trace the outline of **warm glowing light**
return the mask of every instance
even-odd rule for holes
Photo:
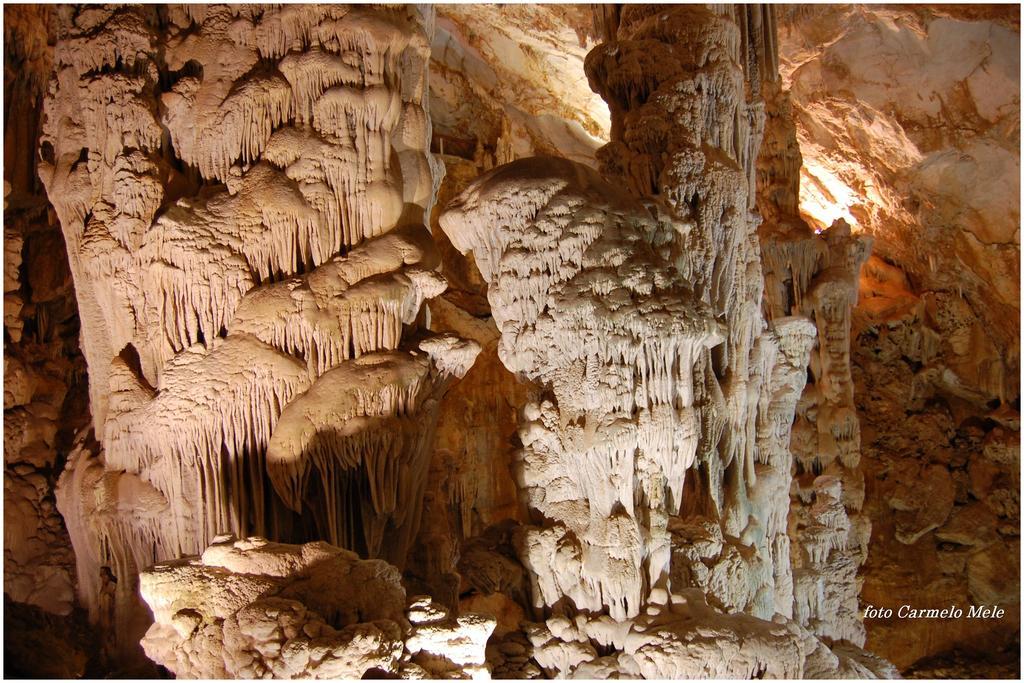
[[[863,204],[862,198],[831,170],[814,159],[805,156],[801,174],[800,197],[800,208],[803,215],[812,223],[816,233],[820,233],[838,219],[843,218],[855,232],[862,227],[851,211],[852,206]]]

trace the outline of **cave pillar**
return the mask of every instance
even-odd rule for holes
[[[760,220],[755,210],[758,155],[766,116],[761,91],[762,74],[775,70],[774,43],[770,10],[758,6],[715,8],[688,6],[673,7],[621,7],[614,36],[587,56],[586,68],[592,87],[608,101],[612,116],[612,141],[598,152],[604,174],[659,205],[666,229],[664,250],[725,325],[726,343],[694,357],[701,419],[698,466],[702,483],[690,495],[703,502],[690,506],[690,512],[716,520],[725,534],[745,539],[769,554],[764,522],[766,512],[755,507],[764,496],[757,493],[757,414],[770,398],[770,375],[776,344],[760,311],[764,286],[756,230]],[[771,579],[763,569],[750,569],[759,614],[771,615]]]
[[[83,437],[60,482],[58,502],[76,549],[81,599],[97,622],[117,625],[119,647],[135,649],[147,614],[137,602],[137,573],[155,562],[200,552],[224,533],[294,541],[322,538],[401,565],[418,528],[438,402],[448,385],[467,371],[480,347],[451,335],[430,336],[422,327],[421,305],[445,289],[437,252],[425,223],[440,174],[429,152],[431,130],[426,105],[432,10],[421,7],[196,5],[167,7],[65,7],[60,10],[54,76],[45,102],[39,173],[64,231],[82,319],[82,347],[88,364],[94,438]]]

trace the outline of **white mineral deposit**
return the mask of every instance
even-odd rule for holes
[[[612,4],[5,5],[4,304],[4,677],[53,678],[504,679],[1019,678],[1020,591],[1020,25],[1019,6]]]

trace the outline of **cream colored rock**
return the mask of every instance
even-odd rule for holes
[[[920,291],[955,292],[956,296],[939,304],[943,317],[960,318],[956,327],[974,328],[968,336],[944,335],[940,342],[944,363],[962,384],[988,397],[1008,400],[1019,392],[1018,361],[1012,350],[1018,337],[1019,301],[1019,207],[1015,199],[1019,193],[1019,29],[1010,15],[950,11],[901,13],[891,8],[850,6],[784,18],[780,32],[781,72],[790,86],[803,159],[800,207],[820,229],[840,217],[876,239],[875,251],[910,274]]]
[[[380,561],[360,561],[354,554],[320,543],[295,546],[275,544],[256,538],[239,541],[218,538],[200,557],[159,565],[141,574],[140,591],[156,619],[142,642],[148,656],[183,678],[230,677],[320,678],[359,677],[373,669],[396,672],[403,649],[401,620],[405,599],[397,571]]]
[[[666,578],[668,543],[664,525],[666,495],[678,505],[680,476],[692,461],[696,440],[689,365],[700,348],[717,340],[718,329],[698,302],[687,300],[688,288],[670,268],[659,263],[636,225],[651,224],[642,207],[604,183],[591,171],[562,160],[535,158],[500,167],[471,185],[441,217],[441,224],[458,249],[474,252],[482,274],[488,281],[492,311],[502,333],[499,354],[508,369],[551,387],[555,401],[526,405],[519,437],[524,445],[520,478],[532,507],[561,523],[549,529],[527,530],[520,540],[520,554],[533,576],[536,606],[553,605],[564,595],[591,609],[607,606],[621,619],[639,613],[644,572],[652,585]],[[530,257],[546,265],[538,275],[529,266]],[[583,574],[591,574],[593,586],[577,583]],[[679,482],[671,492],[664,492],[665,481]],[[571,424],[582,416],[586,426]],[[636,296],[639,306],[625,305]],[[638,475],[637,497],[631,492]]]
[[[516,548],[531,577],[534,609],[551,617],[532,636],[537,661],[550,673],[642,673],[630,651],[598,657],[597,646],[617,653],[611,638],[662,612],[669,599],[669,580],[706,589],[723,609],[742,609],[765,620],[782,611],[826,636],[864,642],[857,609],[856,569],[863,560],[869,526],[845,512],[859,507],[858,438],[849,366],[850,310],[855,303],[857,274],[870,246],[840,224],[789,264],[792,292],[767,297],[778,324],[771,328],[760,312],[765,289],[753,215],[758,151],[765,119],[759,88],[777,80],[771,18],[746,8],[624,8],[604,13],[605,43],[586,58],[590,84],[610,102],[613,141],[599,152],[603,173],[648,203],[640,210],[635,200],[563,161],[537,158],[501,166],[471,184],[442,214],[439,224],[459,251],[474,253],[501,337],[498,354],[508,369],[539,385],[539,396],[523,407],[518,475],[529,505],[546,519],[543,527],[524,527],[516,535]],[[805,369],[817,333],[810,404],[808,454],[835,473],[816,482],[804,528],[787,528],[791,476],[790,426],[807,378]],[[710,649],[690,671],[673,669],[675,659],[644,655],[644,675],[675,676],[721,665],[733,675],[757,675],[764,661],[755,654],[734,664]],[[674,556],[670,529],[683,530],[701,514],[715,520],[704,550],[689,549],[682,533]],[[632,343],[641,329],[640,355],[654,364],[631,372]],[[675,285],[687,309],[662,304],[661,291]],[[750,40],[750,61],[727,57]],[[782,669],[797,671],[805,657],[795,652]],[[840,669],[839,658],[827,655],[833,674]],[[591,624],[577,609],[601,615]],[[784,315],[813,315],[814,323]],[[645,319],[633,319],[626,301]],[[659,640],[652,653],[672,646]],[[626,258],[620,243],[633,243]]]
[[[79,557],[80,594],[94,621],[114,629],[126,656],[147,616],[133,596],[139,568],[202,550],[224,532],[303,540],[314,534],[402,562],[419,522],[438,398],[472,366],[478,347],[451,336],[426,337],[423,303],[446,289],[435,248],[422,223],[429,217],[439,172],[431,157],[426,78],[434,16],[429,7],[301,6],[271,8],[213,6],[168,7],[68,8],[60,13],[54,77],[45,101],[40,174],[64,232],[80,311],[94,428],[101,450],[72,459],[59,498]],[[339,379],[352,382],[378,353],[389,354],[397,368],[371,391],[388,409],[348,408],[331,411]],[[280,463],[308,475],[314,442],[337,428],[370,450],[353,459],[323,457],[318,465],[323,478],[304,501],[307,482],[288,482]],[[390,662],[387,630],[366,635],[383,662]],[[420,389],[416,410],[395,397],[409,381]],[[296,514],[303,504],[319,516],[314,529]],[[405,423],[404,440],[386,438],[394,419]],[[389,521],[401,530],[386,548],[381,540]],[[117,582],[111,609],[103,578]]]
[[[320,532],[332,542],[352,547],[357,533],[363,537],[369,554],[403,564],[409,546],[418,529],[429,458],[438,398],[450,380],[463,376],[475,358],[480,347],[453,337],[433,337],[421,343],[427,353],[380,352],[367,354],[324,373],[306,393],[291,403],[284,411],[266,450],[266,472],[283,502],[297,512],[310,508],[321,522]],[[365,478],[370,489],[367,498],[361,501],[362,513],[351,519],[349,490]],[[310,491],[310,473],[315,470],[320,486]]]
[[[142,642],[148,656],[182,678],[354,678],[384,674],[412,676],[420,669],[435,676],[489,678],[483,648],[495,622],[481,615],[468,614],[452,619],[428,599],[414,599],[408,606],[398,570],[381,560],[361,560],[353,553],[319,542],[299,546],[273,543],[257,537],[237,541],[232,537],[220,537],[198,557],[159,564],[141,574],[140,592],[156,618]]]
[[[1017,430],[1012,298],[1000,293],[987,311],[984,281],[1012,281],[1015,229],[1004,199],[1015,167],[1013,87],[989,94],[987,85],[1013,74],[1007,31],[966,31],[972,45],[954,51],[958,10],[840,9],[789,12],[765,6],[625,6],[589,8],[388,6],[204,6],[69,8],[60,9],[39,168],[67,241],[81,314],[96,443],[79,441],[57,494],[79,557],[79,598],[99,626],[116,626],[105,642],[132,649],[150,619],[137,597],[138,572],[157,618],[145,640],[148,654],[185,677],[484,676],[489,666],[508,677],[891,677],[895,670],[867,654],[858,598],[878,491],[893,505],[878,536],[920,549],[972,599],[1007,599],[1011,589],[999,568],[1020,534]],[[54,462],[58,412],[36,404],[34,374],[5,361],[13,516],[46,516],[35,470]],[[26,580],[41,537],[21,523],[4,546],[18,567],[10,583],[21,594],[67,602],[55,582]],[[902,449],[921,433],[944,443],[920,451],[921,471],[861,472],[883,438]],[[906,434],[861,423],[880,393],[906,393]],[[850,345],[866,330],[878,337],[878,363],[908,366],[865,392],[864,377],[877,378]],[[459,193],[431,237],[425,228],[443,171],[431,150],[441,151]],[[324,546],[225,541],[224,532],[293,541],[323,539],[392,563],[368,564]],[[25,309],[6,267],[4,316],[14,340]],[[955,223],[963,237],[930,264],[925,236]],[[804,205],[812,226],[799,217],[800,136],[809,146]],[[777,10],[793,27],[779,74]],[[474,384],[445,405],[445,391],[461,376]],[[405,604],[396,566],[412,591],[435,594]],[[969,182],[981,186],[954,199],[943,188]],[[358,567],[342,577],[326,566],[336,561]],[[988,65],[976,59],[986,45],[999,51]],[[890,263],[868,257],[872,237]],[[948,112],[971,109],[968,124]]]
[[[408,614],[412,628],[406,642],[406,646],[414,664],[436,678],[459,678],[490,679],[490,673],[485,661],[485,647],[496,623],[494,618],[483,614],[467,613],[457,617],[450,617],[446,610],[427,599],[414,602],[410,607]]]
[[[470,6],[438,5],[438,20],[431,51],[430,110],[433,125],[449,154],[457,153],[468,158],[470,151],[483,171],[512,160],[542,154],[561,156],[591,166],[596,165],[594,152],[609,135],[608,107],[580,76],[585,55],[594,45],[591,11],[586,6],[508,5],[479,4]]]
[[[548,673],[561,672],[573,678],[624,676],[638,678],[707,679],[765,677],[770,678],[839,678],[854,672],[861,678],[890,677],[895,673],[890,667],[854,646],[844,645],[840,654],[834,654],[825,644],[795,622],[779,617],[774,621],[766,621],[744,614],[725,615],[707,606],[699,590],[687,589],[666,597],[666,604],[649,607],[644,614],[629,622],[615,622],[606,616],[593,618],[582,615],[571,621],[555,616],[529,630],[535,658]],[[599,657],[591,642],[616,653]]]

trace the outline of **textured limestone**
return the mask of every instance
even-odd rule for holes
[[[781,69],[791,88],[803,159],[801,207],[820,228],[841,217],[875,238],[875,253],[908,273],[920,294],[931,292],[957,295],[936,301],[940,316],[957,321],[939,341],[938,358],[927,364],[956,376],[956,381],[986,401],[994,398],[1010,403],[1019,391],[1019,154],[1019,19],[1013,11],[972,14],[968,11],[923,9],[907,12],[864,6],[852,6],[798,16],[783,29]]]
[[[426,75],[434,13],[428,8],[175,6],[162,13],[151,7],[67,8],[60,12],[53,78],[45,101],[40,174],[64,231],[78,298],[97,445],[83,444],[64,477],[59,499],[77,551],[80,596],[95,622],[115,627],[117,643],[128,656],[148,617],[135,596],[136,574],[154,562],[200,552],[221,532],[289,539],[325,538],[401,564],[418,528],[438,399],[471,366],[479,347],[450,335],[430,336],[423,331],[422,303],[446,288],[426,227],[440,170],[431,164]]]
[[[166,7],[5,9],[6,84],[5,218],[27,210],[33,228],[5,224],[5,593],[65,613],[75,584],[109,660],[124,660],[153,620],[136,589],[159,611],[145,643],[151,658],[186,676],[586,677],[893,677],[895,668],[858,647],[866,644],[902,666],[957,646],[995,653],[1019,630],[1019,485],[1017,208],[1012,201],[1019,129],[1015,22],[993,9],[504,6],[407,7]],[[858,597],[867,603],[1006,603],[1010,615],[1000,623],[860,620]],[[67,240],[89,370],[93,431],[72,442],[86,408],[70,342],[77,333],[68,275],[45,260],[64,249],[54,218]],[[224,541],[223,532],[294,542],[319,539],[389,561],[384,583],[339,567],[386,567],[325,546]],[[219,601],[239,586],[285,585],[282,594]],[[56,498],[76,550],[72,556],[50,489],[71,450]],[[42,214],[35,165],[52,198],[49,222]],[[382,608],[387,624],[344,611]],[[439,223],[432,207],[458,197]],[[327,553],[322,567],[297,558]],[[164,610],[170,594],[189,608]],[[294,586],[313,580],[317,599]]]
[[[779,318],[771,328],[759,312],[763,288],[754,209],[758,150],[765,117],[757,89],[774,74],[773,27],[761,9],[712,11],[703,8],[627,9],[605,20],[609,41],[587,57],[590,82],[610,103],[613,142],[600,152],[604,173],[635,194],[631,198],[581,167],[542,157],[501,166],[477,180],[450,204],[439,222],[455,247],[475,256],[501,337],[498,357],[521,378],[539,384],[540,394],[524,407],[518,473],[529,506],[547,523],[518,529],[515,547],[531,578],[534,613],[548,618],[531,633],[536,661],[549,673],[604,676],[614,671],[652,676],[739,675],[799,675],[818,641],[787,615],[828,637],[864,642],[857,607],[856,568],[863,563],[868,527],[847,515],[845,497],[857,497],[856,482],[844,498],[843,470],[856,471],[858,455],[848,358],[850,315],[866,247],[840,223],[819,244],[823,257],[798,289],[815,321]],[[816,480],[791,532],[787,527],[790,470],[789,431],[816,329],[822,339],[812,365],[815,383],[813,448],[839,470]],[[649,630],[645,620],[689,599],[678,590],[692,584],[690,603],[704,590],[720,608],[750,612],[726,621],[702,655],[681,665],[668,655],[677,639],[693,641],[683,626],[672,626],[644,649],[612,636]],[[783,627],[738,657],[727,646],[732,632],[755,635],[777,611]],[[831,654],[829,672],[859,665]],[[751,61],[731,58],[749,40]],[[702,93],[690,107],[682,107],[683,93]],[[761,647],[779,654],[770,663],[757,654]],[[799,541],[791,565],[789,536]],[[757,84],[751,101],[743,79]],[[712,518],[702,529],[699,512]],[[597,647],[617,653],[599,657]]]
[[[718,339],[717,328],[697,303],[687,302],[687,287],[667,265],[659,266],[642,241],[645,217],[642,207],[619,195],[592,172],[556,158],[535,158],[500,167],[471,186],[441,218],[441,225],[458,248],[473,251],[488,285],[493,314],[503,333],[498,355],[510,370],[552,388],[554,399],[525,406],[519,479],[531,508],[561,523],[552,529],[526,531],[523,560],[532,571],[536,606],[552,605],[570,594],[576,606],[593,610],[608,606],[619,619],[637,614],[645,587],[663,582],[668,560],[665,525],[667,496],[679,502],[683,473],[693,459],[696,447],[690,363],[700,348]],[[577,559],[566,554],[566,568],[550,560],[556,544],[579,549]],[[585,575],[584,565],[596,567],[593,586],[577,586],[571,577]],[[530,260],[548,264],[539,274],[530,271]],[[582,475],[573,482],[566,474],[579,470]],[[667,493],[665,481],[678,482]]]
[[[74,600],[74,557],[64,524],[55,506],[53,488],[67,452],[70,434],[81,425],[87,408],[81,403],[84,369],[77,342],[78,330],[72,285],[59,227],[50,220],[41,186],[35,178],[36,163],[30,142],[37,137],[40,120],[39,102],[45,87],[52,54],[47,45],[52,8],[22,6],[5,11],[5,97],[10,103],[5,121],[4,253],[4,591],[17,615],[30,623],[33,615],[47,613],[35,636],[45,641],[61,631],[70,633]],[[12,667],[32,660],[31,648],[16,648]]]
[[[837,224],[822,241],[814,237],[795,213],[793,134],[782,115],[765,116],[765,99],[779,106],[774,14],[753,7],[715,12],[696,8],[667,12],[625,8],[616,20],[618,41],[604,53],[593,53],[587,62],[591,80],[610,97],[614,141],[602,151],[606,172],[622,178],[637,194],[663,196],[676,220],[683,221],[676,262],[728,322],[728,340],[709,380],[720,387],[727,407],[718,416],[723,441],[707,455],[708,495],[723,520],[723,536],[735,536],[757,548],[759,557],[771,559],[771,572],[759,563],[740,563],[749,579],[733,584],[758,596],[750,604],[755,615],[792,614],[819,634],[863,643],[854,573],[862,558],[867,529],[862,523],[843,521],[845,510],[825,515],[826,500],[857,509],[859,452],[848,361],[850,310],[856,299],[856,278],[868,246]],[[797,405],[790,457],[786,438],[796,395],[803,389],[803,379],[773,387],[770,335],[749,306],[764,296],[770,318],[804,314],[814,320],[819,340],[811,357],[811,381]],[[765,400],[781,390],[775,410],[784,431],[776,442],[752,427]],[[777,494],[789,487],[791,457],[796,462],[794,487],[803,501],[824,497],[807,510],[797,504],[786,532],[786,506]],[[747,485],[723,484],[722,474],[738,454],[756,448],[761,471],[748,459],[736,473]],[[750,212],[756,203],[770,206],[760,237],[764,245],[764,276]],[[678,105],[680,91],[712,94],[689,108]],[[770,144],[763,157],[759,153],[761,138],[770,124]],[[789,347],[790,362],[801,368],[799,344]],[[742,45],[744,58],[726,58]],[[817,474],[832,475],[832,480],[815,480]],[[722,488],[733,497],[720,500]]]
[[[437,26],[431,50],[430,115],[438,139],[434,150],[478,161],[485,170],[518,158],[542,154],[559,156],[595,166],[594,152],[608,136],[608,108],[582,77],[582,61],[593,45],[591,9],[584,5],[439,5]]]
[[[1019,385],[1019,15],[1004,8],[917,8],[903,12],[886,7],[851,6],[785,13],[780,23],[781,71],[792,92],[794,118],[803,155],[801,210],[817,228],[843,216],[857,233],[874,237],[873,254],[862,273],[860,301],[853,313],[852,365],[866,479],[864,511],[874,528],[864,579],[863,602],[878,606],[968,607],[999,594],[1002,580],[1019,585],[1019,561],[1013,545],[1019,536]],[[1019,597],[1005,596],[1006,617],[989,623],[972,620],[871,620],[867,646],[902,667],[950,653],[979,658],[975,676],[1019,633]],[[984,443],[1012,443],[1004,463],[986,457]],[[986,572],[988,562],[1001,553],[1000,579]]]
[[[468,613],[455,620],[428,598],[414,598],[407,602],[397,569],[381,560],[361,560],[355,554],[318,541],[300,546],[272,543],[257,537],[242,540],[219,538],[199,556],[156,565],[141,575],[140,594],[153,611],[154,622],[141,643],[148,656],[180,678],[302,678],[331,679],[402,674],[406,677],[436,677],[454,672],[459,677],[487,674],[482,651],[495,622],[486,616]]]

